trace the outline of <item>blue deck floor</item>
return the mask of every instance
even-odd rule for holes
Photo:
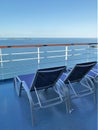
[[[98,117],[98,113],[97,115],[98,109],[98,101],[97,99],[97,104],[94,104],[93,100],[93,96],[90,95],[90,96],[84,98],[72,100],[72,104],[74,111],[70,114],[66,114],[65,104],[63,103],[54,107],[43,109],[37,110],[35,111],[36,119],[36,124],[34,127],[32,126],[30,113],[29,104],[27,99],[26,96],[22,96],[20,99],[17,95],[13,85],[13,80],[5,80],[7,81],[0,82],[0,130],[98,130],[98,122],[97,124]],[[98,95],[97,98],[98,100]]]

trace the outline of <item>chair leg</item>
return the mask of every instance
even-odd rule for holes
[[[14,80],[14,87],[16,90],[18,97],[19,95],[19,89],[17,88],[18,86],[17,85],[17,81],[15,77]]]
[[[96,104],[97,103],[96,98],[97,100],[96,90],[94,90],[93,98],[94,100],[94,104]]]
[[[66,87],[66,97],[67,97],[65,101],[66,107],[66,111],[67,113],[71,113],[73,111],[71,103],[71,99],[70,94],[68,89]]]
[[[30,104],[31,117],[32,121],[32,125],[35,126],[35,119],[33,106]]]
[[[21,82],[18,88],[17,83],[16,77],[14,80],[14,87],[16,90],[18,96],[21,96],[22,87],[22,83]]]
[[[22,87],[23,89],[22,84],[21,82],[19,89],[18,95],[20,98],[22,91]]]
[[[71,100],[69,96],[66,102],[66,109],[67,113],[71,113],[73,110],[71,103]]]
[[[13,84],[15,89],[15,79],[13,79]]]
[[[66,113],[69,113],[70,110],[69,101],[66,100],[65,102],[66,106]]]

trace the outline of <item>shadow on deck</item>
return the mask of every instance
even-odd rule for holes
[[[36,124],[34,127],[32,126],[30,112],[28,100],[26,96],[26,95],[19,98],[17,95],[13,85],[13,80],[11,79],[12,80],[7,80],[0,82],[0,129],[3,130],[45,130],[97,130],[98,128],[97,119],[98,121],[98,100],[97,101],[97,106],[93,101],[93,97],[91,94],[90,96],[79,99],[76,99],[72,100],[72,104],[74,111],[70,114],[66,114],[66,111],[65,104],[63,103],[54,107],[44,109],[40,109],[35,111],[36,119]],[[98,96],[97,95],[97,100],[98,98]],[[98,89],[97,92],[98,94]]]

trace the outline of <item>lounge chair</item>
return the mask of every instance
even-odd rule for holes
[[[72,68],[69,72],[68,70],[67,73],[63,74],[63,80],[65,84],[66,87],[68,87],[70,93],[70,97],[71,99],[76,98],[78,98],[92,94],[94,94],[94,100],[95,98],[95,86],[92,81],[87,75],[87,74],[96,64],[96,62],[88,62],[86,63],[76,64],[73,69]],[[64,92],[63,92],[61,87],[57,86],[56,86],[55,90],[59,89],[59,92],[61,92],[61,95],[64,95]]]
[[[68,104],[66,103],[70,102],[66,100],[68,100],[68,91],[67,87],[65,90],[66,96],[64,97],[59,93],[60,92],[56,93],[53,88],[55,87],[53,86],[60,86],[64,83],[60,80],[59,80],[61,75],[62,75],[64,71],[65,73],[66,68],[65,66],[62,66],[58,67],[42,69],[37,70],[36,74],[31,74],[18,76],[14,78],[14,84],[18,94],[18,96],[21,96],[22,90],[24,89],[26,93],[29,100],[31,113],[32,121],[34,125],[34,119],[35,121],[34,114],[34,107],[35,109],[38,108],[45,108],[53,106],[61,103],[65,101],[66,105],[67,112],[69,108],[68,109]],[[49,98],[49,92],[51,98]]]

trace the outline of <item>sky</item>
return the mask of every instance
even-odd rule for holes
[[[61,37],[65,37],[63,38],[70,37],[85,37],[96,38],[97,34],[97,0],[0,0],[0,37],[49,37],[57,37],[55,38]]]

